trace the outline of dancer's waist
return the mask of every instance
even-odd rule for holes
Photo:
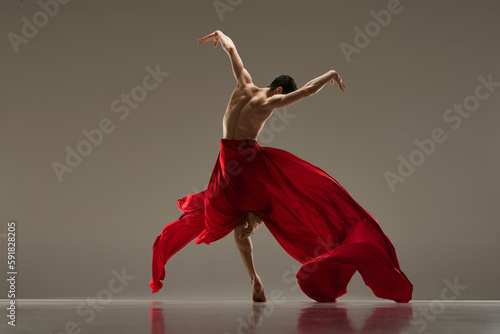
[[[221,140],[221,144],[225,147],[229,147],[239,149],[243,149],[249,147],[255,147],[255,148],[259,147],[257,140],[252,139],[238,140],[230,139],[226,139],[222,138]]]

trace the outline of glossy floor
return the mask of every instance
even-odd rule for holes
[[[53,334],[66,333],[70,334],[87,333],[97,334],[104,333],[142,333],[165,334],[188,333],[218,333],[222,334],[243,333],[397,333],[405,334],[414,333],[500,333],[500,301],[413,301],[407,304],[399,304],[383,301],[344,301],[333,303],[319,303],[308,301],[275,300],[264,303],[254,303],[246,301],[197,301],[191,300],[175,301],[117,300],[96,302],[90,300],[17,300],[15,306],[15,327],[10,326],[8,317],[3,316],[0,325],[0,333],[40,333]],[[0,304],[4,312],[8,306],[8,301],[2,300]]]

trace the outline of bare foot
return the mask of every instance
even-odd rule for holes
[[[266,302],[267,300],[266,296],[265,295],[264,288],[261,281],[260,277],[257,277],[251,281],[252,285],[253,295],[253,301],[256,302]]]
[[[246,216],[246,220],[245,227],[243,231],[238,238],[243,239],[250,237],[260,226],[263,222],[261,218],[251,212],[248,212]]]

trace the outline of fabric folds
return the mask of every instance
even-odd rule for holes
[[[195,244],[209,244],[222,238],[243,222],[247,212],[251,211],[262,218],[266,226],[284,250],[303,265],[297,274],[298,283],[305,294],[316,301],[331,302],[347,292],[347,284],[355,272],[359,271],[365,283],[378,297],[406,303],[411,299],[413,286],[400,268],[394,247],[375,219],[355,201],[337,181],[321,169],[284,150],[270,147],[261,147],[256,140],[241,141],[221,139],[219,153],[206,190],[177,200],[178,208],[183,212],[179,219],[165,226],[162,232],[156,239],[153,246],[152,280],[149,284],[153,293],[159,291],[165,278],[165,265],[169,258],[195,238]]]

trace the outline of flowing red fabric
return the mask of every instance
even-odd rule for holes
[[[303,292],[311,298],[320,302],[331,302],[346,293],[347,284],[355,272],[359,271],[365,283],[378,297],[405,303],[411,300],[413,286],[400,268],[393,245],[384,233],[376,220],[356,202],[338,182],[321,169],[284,150],[268,147],[261,147],[256,140],[241,141],[221,139],[219,155],[214,167],[207,190],[178,199],[178,208],[183,212],[179,219],[165,226],[162,232],[156,239],[153,246],[152,279],[149,285],[155,294],[163,285],[161,281],[165,279],[165,265],[169,258],[196,237],[195,244],[209,244],[224,237],[244,221],[246,213],[250,211],[261,217],[269,230],[281,246],[294,258],[303,264],[296,276]]]

